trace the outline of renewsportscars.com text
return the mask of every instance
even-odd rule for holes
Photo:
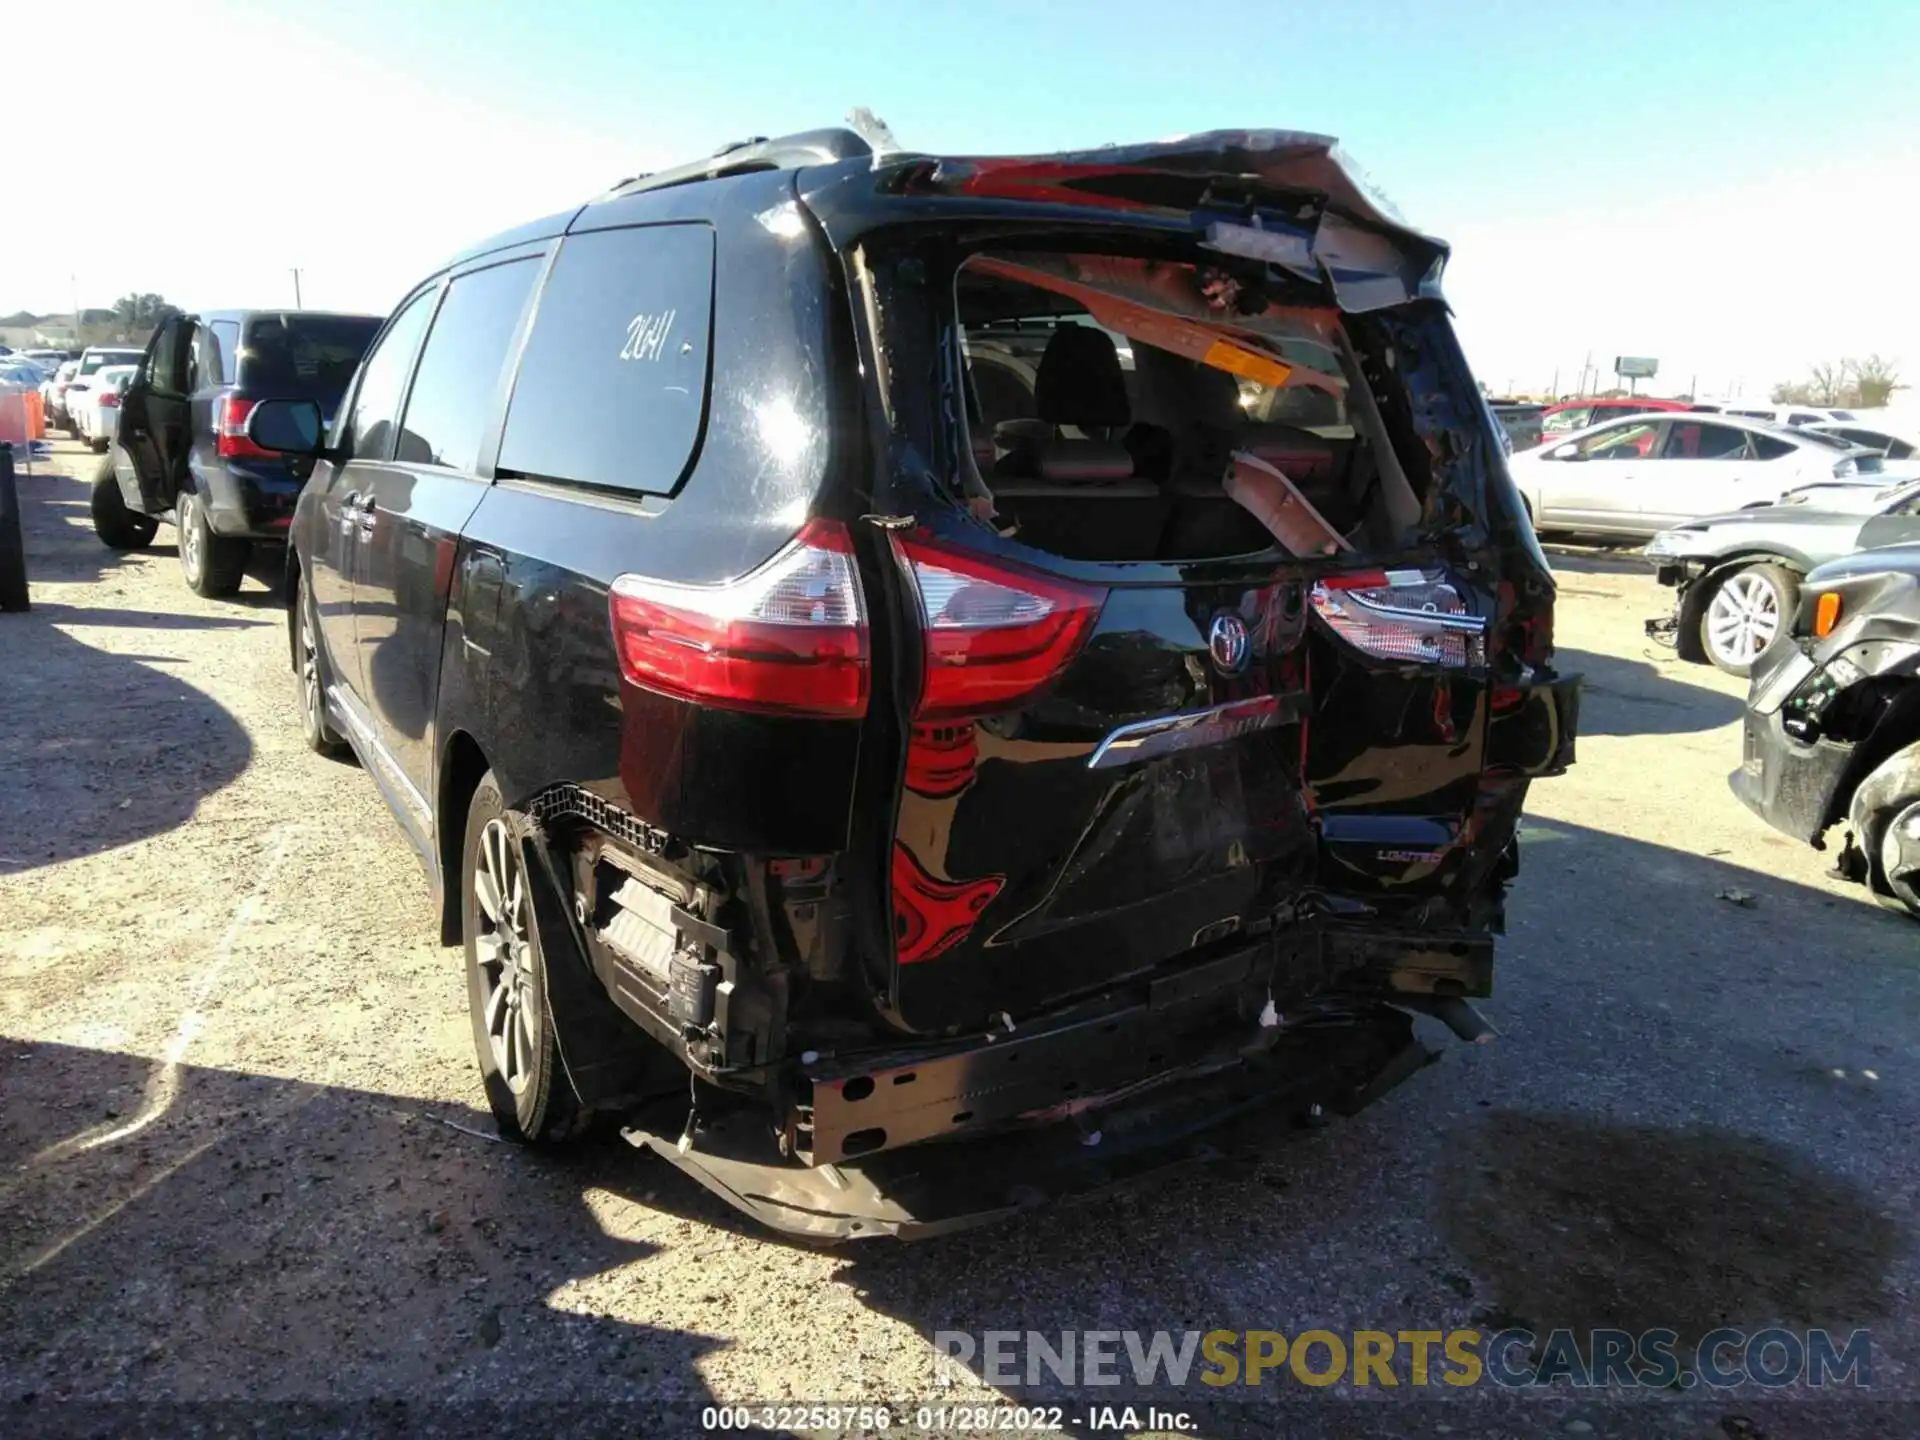
[[[1544,1336],[1517,1327],[1489,1334],[1470,1329],[1337,1332],[1312,1328],[1290,1336],[1280,1331],[935,1331],[936,1368],[950,1379],[957,1368],[976,1381],[995,1386],[1258,1386],[1272,1384],[1380,1386],[1642,1388],[1837,1386],[1864,1387],[1871,1385],[1870,1332],[1716,1329],[1685,1347],[1674,1329],[1551,1331]]]

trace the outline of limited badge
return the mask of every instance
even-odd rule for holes
[[[1244,621],[1235,613],[1223,612],[1213,618],[1208,637],[1208,649],[1214,664],[1223,675],[1236,676],[1246,668],[1250,653],[1250,636]]]

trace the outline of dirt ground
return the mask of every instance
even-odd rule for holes
[[[1359,1118],[1295,1140],[1273,1136],[1210,1171],[940,1241],[812,1251],[761,1233],[668,1166],[611,1139],[556,1160],[494,1140],[475,1079],[458,953],[439,947],[424,876],[365,774],[302,747],[271,556],[234,601],[202,601],[183,587],[167,527],[147,552],[119,557],[91,535],[85,482],[97,460],[65,442],[21,484],[34,610],[0,619],[0,1431],[184,1432],[191,1422],[313,1433],[550,1429],[556,1405],[572,1430],[695,1434],[703,1403],[918,1402],[1007,1394],[935,1383],[936,1331],[1669,1327],[1693,1337],[1719,1325],[1873,1331],[1871,1391],[1658,1394],[1318,1391],[1271,1381],[1263,1405],[1217,1406],[1198,1433],[1343,1433],[1920,1434],[1914,1224],[1920,1145],[1920,929],[1823,874],[1825,858],[1768,831],[1729,795],[1743,686],[1650,646],[1640,628],[1665,598],[1630,556],[1560,552],[1562,660],[1590,677],[1577,769],[1534,790],[1495,1000],[1496,1042],[1471,1049],[1428,1034],[1445,1058]],[[1061,1392],[1069,1433],[1089,1433],[1098,1391]],[[129,1402],[209,1402],[210,1409],[114,1409]]]

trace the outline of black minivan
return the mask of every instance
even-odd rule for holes
[[[381,317],[301,310],[228,310],[170,316],[156,329],[122,398],[115,442],[93,481],[92,514],[97,535],[112,549],[138,549],[151,542],[162,517],[175,522],[184,578],[194,592],[211,597],[231,595],[239,588],[253,545],[284,543],[311,461],[268,452],[247,439],[245,425],[252,408],[265,398],[309,400],[330,418],[381,323]]]
[[[358,753],[429,869],[447,943],[464,945],[476,1051],[490,1105],[509,1137],[559,1141],[600,1113],[773,1226],[820,1235],[925,1234],[1191,1154],[1198,1132],[1250,1107],[1297,1118],[1359,1108],[1432,1058],[1412,1035],[1415,1011],[1476,1039],[1528,781],[1571,763],[1579,682],[1553,668],[1553,586],[1438,290],[1445,246],[1396,222],[1346,174],[1324,137],[1249,131],[1032,159],[943,158],[883,151],[845,130],[743,144],[493,239],[422,282],[388,319],[330,430],[316,405],[263,402],[248,419],[255,443],[318,461],[297,507],[290,558],[290,639],[309,742]]]

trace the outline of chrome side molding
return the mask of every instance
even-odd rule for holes
[[[1257,696],[1233,701],[1203,710],[1180,713],[1118,727],[1100,742],[1087,762],[1089,769],[1114,768],[1174,752],[1215,744],[1299,720],[1304,712],[1305,698],[1299,691],[1285,694]]]

